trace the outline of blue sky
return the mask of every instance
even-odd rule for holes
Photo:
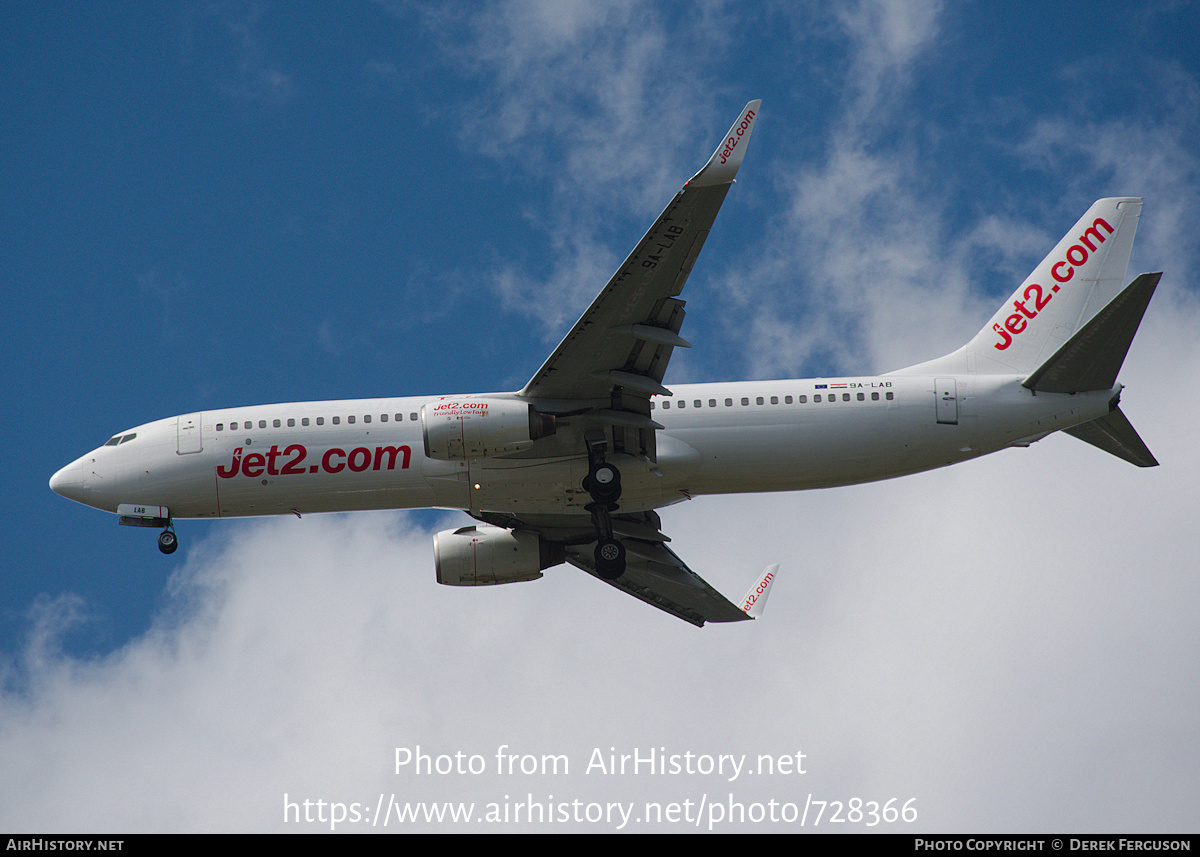
[[[480,3],[464,8],[401,1],[356,4],[168,3],[145,6],[3,4],[0,273],[7,284],[4,350],[13,439],[3,450],[9,558],[0,592],[0,746],[29,748],[12,770],[44,765],[44,792],[0,775],[0,826],[40,829],[278,829],[278,795],[305,787],[333,798],[396,785],[370,767],[404,740],[454,749],[521,741],[538,750],[652,742],[755,752],[810,745],[829,794],[918,793],[928,829],[1195,830],[1197,684],[1194,575],[1196,342],[1200,132],[1199,12],[1190,4],[1065,3],[1033,8],[875,0],[841,4]],[[739,108],[753,97],[764,101],[749,155],[687,286],[689,353],[676,355],[667,378],[674,382],[885,371],[948,352],[965,341],[1096,197],[1146,197],[1130,271],[1167,271],[1125,368],[1125,410],[1164,466],[1144,473],[1067,438],[892,484],[812,494],[703,501],[664,514],[679,550],[715,585],[736,596],[767,561],[785,566],[766,620],[746,630],[679,628],[566,568],[542,582],[465,595],[434,586],[429,534],[466,518],[427,512],[179,525],[183,551],[165,559],[144,533],[51,494],[49,474],[119,430],[170,414],[259,402],[513,389],[522,386],[683,181],[702,165]],[[124,748],[123,762],[97,752],[97,769],[129,771],[123,808],[103,816],[46,813],[33,807],[96,787],[65,760],[79,746]],[[1113,745],[1120,747],[1124,789],[1096,780]],[[1077,794],[1058,814],[1016,794]],[[475,795],[458,781],[417,789],[417,797]],[[183,760],[168,772],[153,761],[169,747]],[[111,719],[76,722],[84,700]],[[251,774],[234,802],[219,785]],[[195,704],[216,694],[232,702],[222,711]],[[362,743],[329,739],[354,723]],[[258,747],[254,767],[228,748]],[[278,674],[287,692],[263,693]],[[575,781],[538,787],[580,792]]]

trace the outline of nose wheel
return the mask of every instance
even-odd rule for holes
[[[178,538],[172,527],[169,523],[168,528],[163,530],[158,537],[158,546],[161,552],[168,555],[174,553],[178,547]]]
[[[120,525],[148,528],[159,527],[163,528],[158,537],[158,548],[164,554],[172,554],[178,549],[178,540],[167,506],[147,506],[139,504],[122,504],[118,506],[119,521]]]

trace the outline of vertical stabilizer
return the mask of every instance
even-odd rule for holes
[[[1026,374],[1032,372],[1063,346],[1078,330],[1121,291],[1142,204],[1138,198],[1109,198],[1096,201],[966,347],[969,370],[979,374]]]

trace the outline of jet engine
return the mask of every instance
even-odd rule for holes
[[[442,460],[458,460],[478,458],[523,450],[531,446],[538,438],[554,434],[556,421],[552,415],[539,413],[527,402],[506,399],[448,398],[423,405],[420,413],[426,457]]]
[[[542,570],[563,562],[566,556],[561,546],[549,543],[539,534],[526,531],[513,531],[488,525],[477,525],[437,533],[434,537],[435,562],[437,581],[443,585],[464,586],[491,585],[532,580],[542,577]]]

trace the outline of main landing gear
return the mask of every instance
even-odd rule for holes
[[[597,536],[594,558],[597,574],[605,580],[616,580],[622,576],[626,568],[626,549],[622,542],[614,537],[610,514],[618,508],[617,503],[621,494],[620,471],[605,461],[605,442],[602,438],[588,442],[589,472],[581,484],[594,501],[586,507],[590,511]]]
[[[598,575],[605,580],[616,580],[622,576],[626,567],[626,550],[622,542],[614,538],[600,538],[594,552],[594,557]]]

